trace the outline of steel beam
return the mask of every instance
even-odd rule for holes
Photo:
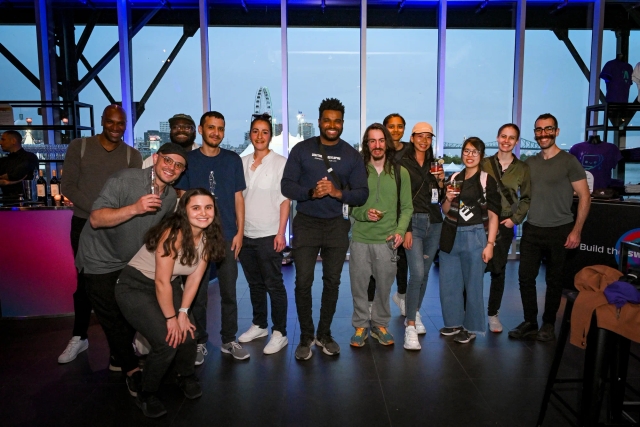
[[[603,39],[603,31],[605,11],[605,7],[604,0],[594,0],[593,11],[591,50],[591,56],[590,61],[591,71],[587,77],[589,82],[588,105],[594,105],[598,104],[598,98],[602,104],[606,102],[605,97],[600,88],[600,78],[601,62]],[[598,113],[594,112],[589,119],[592,123],[585,123],[585,127],[598,122]]]
[[[289,106],[288,101],[288,34],[287,29],[288,19],[287,0],[281,0],[281,68],[282,112],[282,120],[283,128],[282,132],[283,140],[283,156],[288,158],[289,152],[289,114],[288,110]],[[291,222],[292,214],[290,216],[290,224]]]
[[[211,98],[210,93],[211,89],[210,84],[209,48],[208,29],[209,14],[208,5],[208,0],[199,0],[199,20],[200,28],[201,70],[202,92],[202,97],[203,113],[211,110]]]
[[[0,42],[0,53],[26,78],[33,84],[40,89],[40,80],[18,59]]]
[[[515,31],[514,65],[513,84],[512,117],[512,122],[516,124],[521,128],[522,116],[522,105],[523,85],[524,63],[526,20],[526,0],[518,0],[516,8]],[[514,149],[516,156],[520,157],[520,143]]]
[[[57,81],[55,71],[55,61],[56,53],[53,34],[53,29],[51,11],[49,7],[48,0],[35,0],[37,43],[39,59],[40,83],[40,90],[42,103],[57,100]],[[55,124],[54,109],[50,107],[42,109],[43,126]],[[55,143],[55,131],[49,130],[44,133],[45,143],[51,144]]]
[[[134,129],[135,125],[132,82],[133,78],[131,56],[131,48],[133,33],[131,30],[131,12],[129,0],[116,0],[117,6],[119,46],[121,89],[121,94],[122,106],[126,112],[127,126],[124,135],[124,142],[131,146],[134,146]]]
[[[75,91],[78,95],[104,68],[119,52],[120,42],[118,42],[96,63],[91,72],[87,73],[80,81]],[[146,25],[161,8],[156,8],[145,15],[141,19],[131,30],[127,29],[132,38]]]
[[[101,14],[101,9],[97,9],[91,16],[90,20],[86,25],[80,37],[76,46],[75,54],[77,59],[80,59],[86,46],[86,45]]]
[[[446,51],[447,6],[447,0],[441,0],[438,4],[438,58],[437,81],[436,133],[436,150],[434,155],[439,156],[444,155],[445,130],[445,73]]]
[[[360,135],[364,135],[364,132],[367,126],[367,94],[366,92],[367,84],[366,75],[367,77],[366,67],[367,39],[366,35],[367,31],[367,0],[361,0],[360,7],[361,8],[360,13]]]
[[[116,104],[116,100],[115,100],[106,86],[97,75],[94,79],[96,83],[108,100],[110,104]],[[92,67],[84,55],[80,55],[80,60],[88,71],[91,71]]]
[[[185,26],[183,34],[170,54],[168,58],[164,62],[158,73],[138,103],[136,113],[136,121],[144,112],[146,103],[153,93],[175,59],[179,52],[186,42],[188,38],[193,37],[198,28]]]

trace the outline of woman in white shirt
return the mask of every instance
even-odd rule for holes
[[[136,396],[136,403],[147,417],[156,418],[166,414],[166,408],[155,395],[171,363],[175,360],[175,367],[178,374],[177,382],[187,398],[194,399],[202,396],[202,391],[193,370],[196,356],[195,326],[188,312],[208,263],[224,258],[224,242],[222,238],[220,217],[213,197],[209,191],[200,188],[186,191],[180,200],[176,211],[148,231],[145,237],[145,244],[122,271],[115,288],[116,299],[124,316],[130,324],[148,340],[151,348],[142,373],[136,372],[141,378],[142,387]],[[186,283],[182,282],[181,276],[187,276]]]
[[[250,138],[255,152],[242,158],[243,166],[247,187],[243,192],[245,204],[245,222],[243,243],[239,259],[249,286],[251,300],[253,308],[253,318],[251,327],[237,339],[242,344],[268,335],[267,311],[267,293],[271,299],[272,337],[264,349],[264,354],[272,354],[278,352],[288,344],[286,329],[287,311],[287,295],[282,276],[281,269],[283,256],[282,252],[286,245],[285,234],[290,207],[290,201],[282,195],[280,185],[286,161],[284,157],[272,151],[269,147],[272,137],[272,128],[271,117],[267,114],[254,117],[250,127]]]

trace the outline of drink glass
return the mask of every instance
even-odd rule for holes
[[[395,238],[391,238],[393,239],[387,240],[387,245],[392,252],[391,262],[396,262],[399,260],[399,256],[397,254],[397,249],[395,246]]]
[[[155,172],[153,168],[151,168],[151,181],[150,190],[149,194],[159,195],[159,187],[156,183],[155,176]]]
[[[449,182],[448,186],[448,190],[451,190],[455,195],[459,195],[461,190],[461,188],[463,181],[459,180],[454,180]]]

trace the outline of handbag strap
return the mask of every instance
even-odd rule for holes
[[[496,156],[492,156],[489,161],[496,176],[496,181],[499,188],[502,194],[511,206],[516,203],[513,198],[509,191],[503,184],[501,180],[502,176],[499,171],[496,164],[497,160]]]

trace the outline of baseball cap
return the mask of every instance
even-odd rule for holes
[[[431,133],[434,137],[435,135],[433,132],[433,128],[429,123],[425,122],[418,122],[413,128],[411,134],[417,133],[421,133],[426,132]]]
[[[181,113],[175,115],[168,120],[171,127],[173,121],[180,119],[186,120],[190,122],[194,127],[196,126],[194,121],[191,116],[186,114]]]
[[[157,154],[175,154],[181,156],[185,161],[185,166],[187,162],[187,151],[181,146],[175,143],[165,143],[158,149]]]

